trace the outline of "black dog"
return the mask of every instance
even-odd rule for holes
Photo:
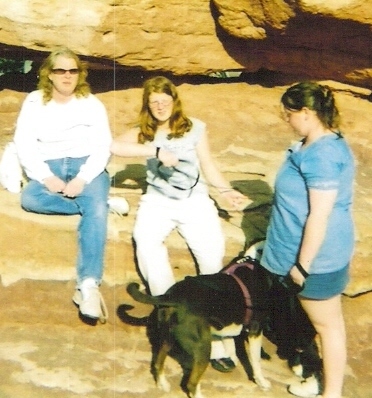
[[[151,316],[154,321],[157,337],[152,342],[153,348],[152,371],[158,386],[168,392],[170,388],[163,371],[165,358],[174,351],[183,353],[178,358],[184,370],[183,388],[189,397],[201,398],[200,380],[210,361],[212,335],[227,336],[236,336],[236,344],[240,350],[237,354],[242,363],[250,363],[251,367],[247,371],[249,378],[254,380],[263,389],[270,389],[270,382],[263,377],[261,367],[261,351],[263,330],[267,331],[269,338],[275,342],[291,364],[300,365],[302,352],[312,345],[315,333],[311,328],[305,340],[300,343],[297,339],[291,339],[290,347],[286,350],[282,340],[284,334],[277,330],[278,323],[273,316],[273,311],[278,311],[278,305],[273,306],[271,293],[276,284],[271,275],[255,260],[248,256],[235,260],[217,274],[188,277],[172,286],[163,296],[151,296],[140,292],[138,283],[129,284],[127,290],[136,301],[157,306]],[[247,335],[249,344],[249,361],[244,360],[247,357],[242,340]],[[293,308],[290,302],[287,306]]]
[[[268,292],[268,287],[264,287],[267,282],[264,273],[260,272],[260,268],[252,259],[244,258],[238,262],[234,262],[219,273],[211,275],[201,275],[193,277],[188,277],[172,286],[164,295],[155,297],[143,294],[138,289],[138,284],[130,284],[127,290],[134,299],[141,302],[156,305],[157,326],[159,343],[154,348],[154,354],[152,364],[152,370],[158,386],[169,392],[169,385],[163,373],[163,367],[165,359],[172,349],[180,350],[185,354],[182,359],[185,375],[184,388],[189,396],[197,398],[202,397],[199,382],[209,363],[212,335],[240,335],[244,324],[249,328],[249,336],[252,368],[255,380],[262,388],[269,388],[270,384],[262,375],[260,362],[262,327],[265,319],[266,297],[262,292]]]

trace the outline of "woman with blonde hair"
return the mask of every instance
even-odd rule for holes
[[[78,98],[87,97],[92,92],[86,79],[88,75],[87,64],[81,60],[73,51],[66,47],[61,47],[50,53],[43,63],[39,70],[38,79],[39,77],[37,88],[43,92],[43,100],[45,104],[51,100],[52,100],[55,87],[53,83],[53,79],[50,78],[50,73],[54,70],[55,75],[57,72],[55,66],[57,59],[62,56],[75,62],[76,67],[69,71],[73,74],[75,73],[77,77],[76,87],[74,89],[74,95]]]
[[[90,87],[86,81],[87,67],[76,54],[66,47],[61,47],[50,53],[40,67],[38,89],[28,94],[22,106],[17,122],[14,141],[16,145],[20,161],[30,181],[26,185],[21,196],[21,205],[24,210],[41,214],[82,215],[78,228],[77,288],[73,300],[79,307],[81,315],[94,319],[105,319],[107,315],[103,301],[98,289],[102,279],[108,208],[107,202],[110,183],[109,175],[105,169],[110,156],[111,133],[105,107],[90,91]]]

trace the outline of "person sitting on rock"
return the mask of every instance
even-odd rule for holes
[[[209,196],[207,183],[200,174],[201,170],[208,183],[217,188],[221,196],[235,208],[240,208],[247,198],[232,188],[219,171],[212,158],[209,147],[206,125],[199,119],[187,117],[183,111],[181,101],[175,86],[170,80],[161,75],[147,80],[144,84],[143,101],[138,126],[128,131],[114,140],[111,149],[115,155],[129,157],[141,157],[147,160],[147,191],[141,198],[134,228],[134,238],[139,269],[149,288],[151,295],[162,295],[176,282],[163,240],[176,228],[186,241],[195,258],[201,274],[218,273],[222,269],[225,245],[223,233],[215,204]],[[221,372],[231,371],[235,366],[219,341],[212,344],[212,366]]]
[[[90,91],[90,87],[86,80],[88,67],[69,48],[61,47],[50,53],[41,66],[39,72],[38,90],[29,93],[23,103],[17,122],[14,140],[20,161],[29,179],[21,194],[21,205],[24,210],[42,214],[81,215],[78,231],[77,286],[73,299],[83,316],[93,319],[105,319],[107,315],[102,297],[99,291],[103,273],[104,252],[106,243],[108,208],[107,202],[110,185],[110,177],[105,169],[110,156],[111,132],[105,107]]]

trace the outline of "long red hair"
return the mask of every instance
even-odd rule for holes
[[[171,132],[168,137],[169,139],[182,137],[186,132],[190,131],[193,122],[184,114],[180,98],[179,98],[177,90],[174,84],[168,79],[162,76],[158,76],[145,81],[143,88],[144,88],[143,95],[142,106],[139,117],[139,128],[140,126],[139,142],[143,143],[147,141],[153,141],[158,125],[158,120],[151,114],[149,103],[149,97],[151,93],[164,93],[172,97],[173,101],[173,106],[172,113],[169,120],[169,125]]]

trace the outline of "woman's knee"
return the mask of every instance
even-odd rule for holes
[[[32,212],[38,212],[40,209],[40,197],[42,194],[42,190],[40,189],[35,189],[38,187],[34,187],[30,185],[31,186],[26,186],[26,188],[22,191],[21,198],[21,206],[24,210]]]
[[[31,212],[35,212],[37,207],[37,202],[36,198],[29,195],[22,195],[21,198],[21,206],[23,210]]]
[[[163,244],[165,239],[168,235],[168,231],[162,231],[155,227],[153,223],[149,220],[148,222],[138,222],[138,218],[133,229],[133,238],[137,246],[154,247],[158,247]]]
[[[102,200],[98,202],[97,201],[94,205],[93,203],[93,211],[96,216],[96,217],[106,219],[108,215],[109,210],[109,206],[106,200],[102,201]]]
[[[163,242],[156,240],[151,239],[151,238],[139,235],[133,235],[133,238],[135,245],[137,253],[149,255],[149,252],[151,257],[153,255],[150,253],[158,253],[160,249],[161,250],[164,250],[164,246]]]

